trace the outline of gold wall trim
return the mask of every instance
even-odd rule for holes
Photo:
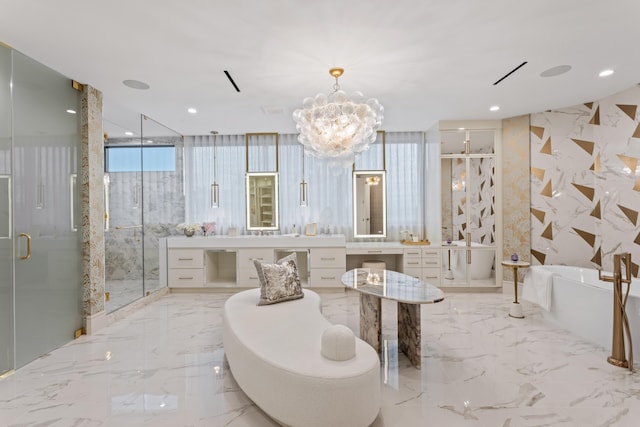
[[[600,125],[600,117],[599,106],[598,106],[593,116],[589,122],[589,124],[596,125]]]
[[[544,134],[544,127],[530,126],[530,128],[531,132],[535,134],[541,140]]]
[[[598,219],[601,219],[601,203],[602,202],[598,201],[595,207],[592,211],[590,215]]]
[[[595,193],[595,189],[591,187],[586,186],[574,183],[571,184],[582,193],[585,197],[589,198],[590,201],[593,201]]]
[[[540,153],[544,154],[548,154],[551,155],[552,153],[551,137],[549,137],[544,144],[540,151]]]
[[[553,240],[553,236],[552,223],[549,223],[548,225],[541,235],[541,237],[543,237],[549,240]]]
[[[633,224],[634,226],[637,225],[638,213],[638,211],[625,207],[619,204],[618,205],[617,205],[621,211],[622,211]]]
[[[595,143],[591,141],[582,140],[570,138],[575,143],[581,148],[591,155],[592,155],[594,151]]]
[[[538,209],[532,208],[531,207],[531,212],[534,217],[538,219],[541,223],[544,223],[544,221],[546,214],[544,211]]]
[[[637,105],[616,104],[616,106],[626,114],[630,119],[635,120],[635,118],[637,110]]]
[[[540,194],[543,196],[550,197],[552,197],[552,183],[550,179],[543,189]]]
[[[591,246],[591,247],[595,247],[595,241],[596,237],[595,234],[587,232],[583,230],[578,229],[574,227],[571,228]]]

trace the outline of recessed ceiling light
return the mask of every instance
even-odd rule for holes
[[[197,112],[198,111],[194,108],[189,108],[187,109],[188,113],[192,114],[196,114]]]
[[[124,80],[123,83],[124,85],[133,89],[142,90],[146,90],[150,88],[149,84],[146,83],[141,81],[135,80]]]
[[[573,68],[569,65],[560,65],[548,69],[544,71],[539,75],[542,77],[551,77],[560,75],[566,73],[572,69]]]
[[[67,109],[66,112],[70,114],[76,114],[76,111],[71,109]]]
[[[614,74],[614,70],[608,69],[606,70],[604,70],[599,73],[599,77],[604,77],[609,76],[613,74]]]
[[[500,110],[500,107],[496,105],[490,107],[490,111],[496,111]]]
[[[133,136],[133,132],[127,131],[125,133],[126,136]]]

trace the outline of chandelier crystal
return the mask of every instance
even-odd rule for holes
[[[360,92],[354,92],[351,97],[341,90],[337,80],[345,71],[340,68],[332,68],[329,72],[336,80],[332,93],[328,95],[321,93],[312,98],[308,97],[303,100],[303,108],[294,111],[293,116],[299,134],[298,141],[305,146],[309,154],[322,159],[328,159],[331,166],[340,166],[347,167],[352,165],[359,154],[368,149],[370,144],[376,140],[378,130],[382,124],[384,108],[377,100],[372,98],[364,102],[364,95]]]

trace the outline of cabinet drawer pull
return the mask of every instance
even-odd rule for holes
[[[427,261],[429,262],[425,262],[425,264],[436,265],[439,263],[436,261]]]
[[[324,280],[335,280],[335,276],[328,277],[326,276],[321,276],[321,279]]]
[[[264,257],[257,257],[253,258],[250,258],[249,261],[257,260],[259,261],[263,261],[264,259]]]
[[[249,276],[249,279],[252,280],[258,280],[258,277],[254,276]]]
[[[421,253],[417,252],[407,252],[407,255],[418,255]]]
[[[437,252],[433,251],[431,252],[425,252],[425,254],[432,255],[437,255]]]
[[[331,261],[335,260],[335,257],[321,257],[320,259],[323,261]]]
[[[426,279],[436,279],[439,277],[437,276],[425,276]]]
[[[408,265],[417,265],[421,263],[418,262],[407,262]]]
[[[382,250],[368,250],[367,253],[371,254],[378,253],[382,253]]]
[[[192,280],[195,278],[192,276],[190,277],[179,277],[179,280]]]
[[[178,258],[179,261],[189,261],[193,260],[192,256],[191,258]]]

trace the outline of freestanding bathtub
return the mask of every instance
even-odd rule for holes
[[[490,279],[494,272],[495,248],[481,244],[482,243],[471,242],[472,252],[470,267],[466,263],[466,244],[464,240],[453,241],[450,246],[442,246],[451,251],[451,268],[454,278],[463,280],[466,276],[466,269],[469,269],[471,280],[477,280]],[[443,258],[442,263],[446,267],[449,261],[446,249],[442,254]]]
[[[598,270],[566,266],[545,265],[547,266],[534,266],[530,269],[546,269],[554,273],[551,295],[551,304],[550,311],[541,310],[545,319],[595,344],[611,350],[612,344],[613,308],[613,283],[598,280]],[[633,344],[634,362],[640,363],[640,279],[633,278],[626,308]],[[627,285],[622,285],[623,295],[626,293]],[[625,344],[625,350],[628,354],[628,344]],[[613,275],[608,272],[603,274],[607,276]]]

